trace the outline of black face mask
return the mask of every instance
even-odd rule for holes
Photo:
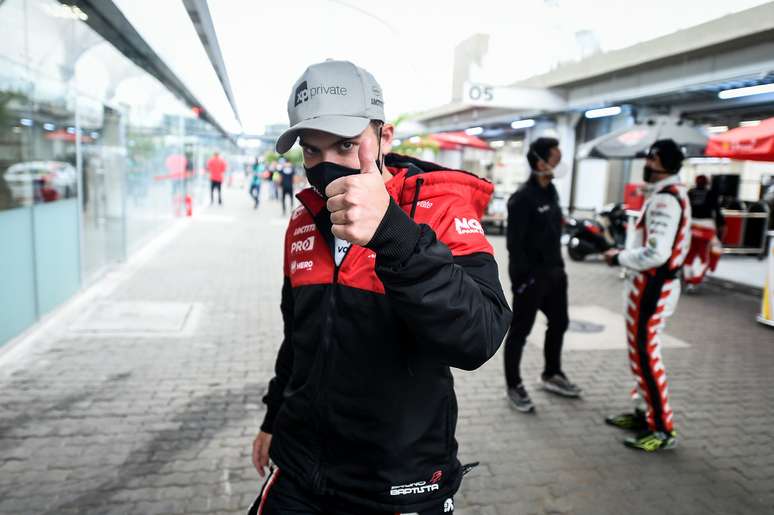
[[[310,184],[321,195],[326,198],[325,191],[329,184],[339,178],[361,173],[360,169],[346,167],[330,162],[322,162],[310,168],[305,167],[307,178]]]
[[[649,183],[656,182],[653,180],[653,175],[659,173],[666,173],[661,171],[653,169],[652,167],[645,165],[643,169],[643,178],[645,182]]]
[[[304,167],[306,171],[307,179],[311,186],[315,188],[320,195],[326,198],[325,191],[329,184],[339,178],[361,173],[360,169],[351,168],[329,162],[322,162],[310,168]],[[379,128],[378,138],[379,146],[377,155],[380,156],[376,161],[376,165],[379,171],[382,172],[381,153],[382,125]]]

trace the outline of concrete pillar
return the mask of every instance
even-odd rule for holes
[[[123,218],[123,200],[125,149],[122,143],[122,117],[120,111],[105,107],[103,117],[103,124],[100,144],[104,179],[106,216],[117,220]]]
[[[555,180],[555,185],[559,193],[560,201],[560,205],[565,208],[569,208],[571,201],[571,195],[573,176],[575,172],[575,168],[573,164],[576,151],[576,133],[575,128],[580,115],[576,113],[571,113],[558,116],[556,128],[563,157],[562,159],[564,166],[568,169],[568,173],[562,178]]]
[[[463,95],[464,83],[471,80],[471,73],[474,66],[481,67],[484,56],[488,53],[489,40],[490,36],[487,34],[477,34],[468,38],[460,43],[455,47],[452,83],[452,101],[460,101]]]

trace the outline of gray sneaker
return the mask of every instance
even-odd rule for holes
[[[512,407],[521,412],[526,413],[534,413],[535,407],[522,383],[514,388],[509,388],[507,391],[507,395]]]
[[[541,383],[544,390],[566,397],[576,398],[580,397],[582,390],[576,385],[570,382],[562,372],[551,376],[541,376]]]

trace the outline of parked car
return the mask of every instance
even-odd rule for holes
[[[14,164],[7,169],[3,177],[11,192],[13,199],[21,205],[30,205],[34,203],[49,202],[75,196],[77,189],[77,181],[76,170],[70,163],[57,161],[32,161]]]

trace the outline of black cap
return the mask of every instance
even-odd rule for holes
[[[662,139],[655,142],[650,146],[647,157],[652,159],[659,156],[662,166],[671,173],[676,173],[681,169],[682,163],[685,157],[680,148],[674,140],[670,139]]]

